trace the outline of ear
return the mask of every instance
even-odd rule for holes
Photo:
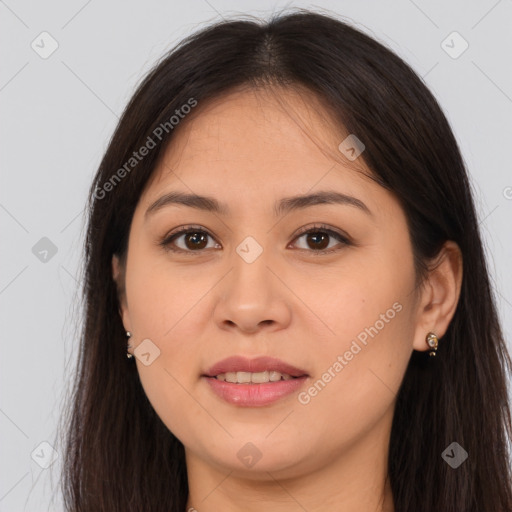
[[[112,258],[112,273],[115,284],[116,283],[119,308],[119,313],[122,319],[123,324],[126,331],[132,331],[130,317],[128,310],[125,289],[125,266],[120,261],[118,256],[114,254]]]
[[[417,320],[413,346],[414,350],[423,351],[430,350],[425,340],[429,332],[434,332],[440,340],[445,334],[456,310],[460,294],[463,270],[463,258],[459,247],[454,241],[446,241],[432,264],[426,281],[423,285],[417,313]]]

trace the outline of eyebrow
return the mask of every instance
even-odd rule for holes
[[[303,209],[313,206],[323,204],[338,204],[351,206],[359,209],[372,217],[373,215],[372,211],[360,200],[356,198],[342,193],[331,191],[320,191],[315,193],[295,196],[283,198],[275,203],[274,208],[274,214],[277,216],[296,210]],[[227,205],[212,197],[186,193],[177,191],[172,191],[162,196],[150,205],[145,213],[145,217],[169,205],[181,205],[222,215],[229,215],[229,209]]]

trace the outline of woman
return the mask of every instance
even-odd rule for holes
[[[410,68],[383,45],[337,19],[300,10],[262,23],[246,20],[225,21],[196,33],[168,54],[144,79],[124,112],[91,187],[85,261],[85,322],[72,406],[66,425],[67,448],[63,479],[67,511],[302,510],[471,512],[512,510],[511,470],[507,460],[511,428],[505,373],[511,366],[497,315],[466,170],[454,136],[436,100]]]

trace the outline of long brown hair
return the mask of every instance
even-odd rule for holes
[[[84,264],[84,321],[74,383],[67,412],[61,421],[66,443],[61,486],[67,511],[120,511],[184,512],[188,493],[184,447],[155,413],[142,388],[135,365],[126,363],[126,341],[111,264],[113,254],[125,257],[131,221],[135,207],[160,155],[173,136],[172,115],[192,99],[200,103],[243,85],[306,87],[329,105],[331,117],[365,142],[364,160],[383,186],[394,192],[407,216],[418,277],[424,277],[429,262],[447,239],[455,241],[463,254],[464,272],[459,304],[434,361],[426,361],[425,353],[413,352],[397,397],[389,449],[389,474],[396,512],[510,512],[512,508],[512,484],[509,447],[512,431],[506,375],[512,366],[497,315],[468,176],[456,140],[437,101],[410,67],[389,49],[343,21],[310,11],[299,10],[262,21],[241,18],[213,24],[189,37],[167,54],[142,81],[123,113],[90,189]],[[440,455],[453,442],[459,443],[470,456],[455,470]],[[160,138],[146,156],[135,163],[130,159],[160,127]]]

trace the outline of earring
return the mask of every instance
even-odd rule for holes
[[[430,347],[429,354],[431,356],[436,356],[436,351],[438,347],[438,337],[432,332],[431,332],[427,335],[426,340],[426,344]]]
[[[127,351],[126,355],[128,359],[133,358],[133,355]],[[126,335],[129,339],[132,335],[131,332],[127,331],[126,334]],[[127,346],[128,349],[133,347],[129,344]]]

